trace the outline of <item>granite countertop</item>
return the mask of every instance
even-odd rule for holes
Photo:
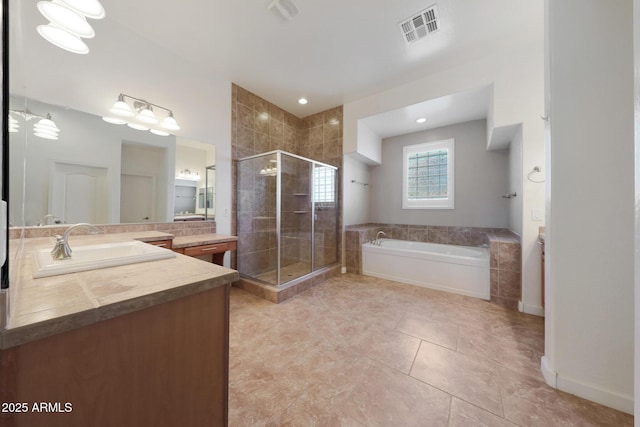
[[[176,249],[203,245],[220,243],[232,241],[237,241],[237,236],[218,234],[202,234],[200,235],[178,236],[173,239],[172,248]]]
[[[10,313],[6,329],[0,332],[0,349],[4,349],[129,313],[203,291],[228,284],[238,279],[237,271],[179,254],[173,258],[35,279],[32,275],[33,251],[45,248],[53,248],[54,242],[52,237],[24,239],[23,255],[12,261],[18,283],[9,288],[12,295]],[[86,245],[136,240],[149,241],[174,238],[171,234],[153,231],[85,236],[86,235],[71,235],[69,241],[71,248]]]

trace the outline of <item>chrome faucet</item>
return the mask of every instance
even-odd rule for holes
[[[62,236],[58,235],[55,235],[56,241],[55,245],[51,252],[52,258],[56,260],[60,260],[67,259],[71,258],[72,251],[68,244],[68,240],[70,233],[74,230],[78,228],[89,228],[91,234],[99,234],[99,229],[93,225],[88,223],[78,223],[68,228]]]
[[[381,243],[380,236],[381,235],[386,236],[386,235],[382,230],[377,233],[376,240],[374,242],[375,245],[380,246],[382,242]]]

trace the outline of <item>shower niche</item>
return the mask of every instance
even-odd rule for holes
[[[337,190],[338,180],[336,167],[279,150],[245,158],[239,160],[237,170],[237,233],[238,237],[237,268],[242,276],[276,288],[283,288],[299,279],[310,275],[338,262],[338,203]]]

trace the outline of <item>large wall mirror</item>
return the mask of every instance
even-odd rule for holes
[[[38,226],[84,222],[99,224],[157,222],[214,219],[215,205],[215,146],[171,135],[161,136],[105,122],[102,117],[13,94],[10,98],[9,116],[12,124],[9,136],[10,148],[10,225]],[[51,117],[60,131],[55,141],[36,135],[33,127],[44,117]]]
[[[163,104],[182,92],[168,82],[175,81],[175,71],[168,68],[177,61],[144,38],[123,28],[114,20],[95,21],[96,38],[88,41],[92,49],[88,55],[79,55],[61,50],[40,37],[34,29],[47,21],[37,13],[36,2],[11,0],[9,99],[10,188],[9,203],[9,222],[11,226],[43,226],[84,222],[99,224],[162,222],[215,219],[215,171],[216,157],[214,141],[198,141],[179,135],[189,135],[188,129],[175,135],[162,136],[103,121],[110,107],[122,92]],[[33,126],[49,117],[59,130],[54,140],[40,133]],[[183,119],[190,113],[183,108],[175,113],[177,121]],[[108,34],[117,34],[127,41],[119,41]],[[160,61],[165,67],[159,67],[152,61]],[[105,8],[115,5],[105,0]]]

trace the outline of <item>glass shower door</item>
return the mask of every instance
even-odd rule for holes
[[[337,169],[318,163],[314,163],[313,174],[314,233],[314,269],[317,270],[337,262],[338,250],[337,236],[338,224],[337,183]]]
[[[280,248],[279,252],[280,258],[280,285],[312,272],[312,220],[313,216],[311,196],[311,179],[312,163],[306,160],[279,152],[279,184],[280,198],[279,226]]]
[[[239,161],[237,168],[237,229],[238,241],[237,245],[238,269],[240,274],[256,278],[271,285],[278,286],[277,262],[278,258],[277,254],[276,199],[277,182],[276,153],[271,153]]]

